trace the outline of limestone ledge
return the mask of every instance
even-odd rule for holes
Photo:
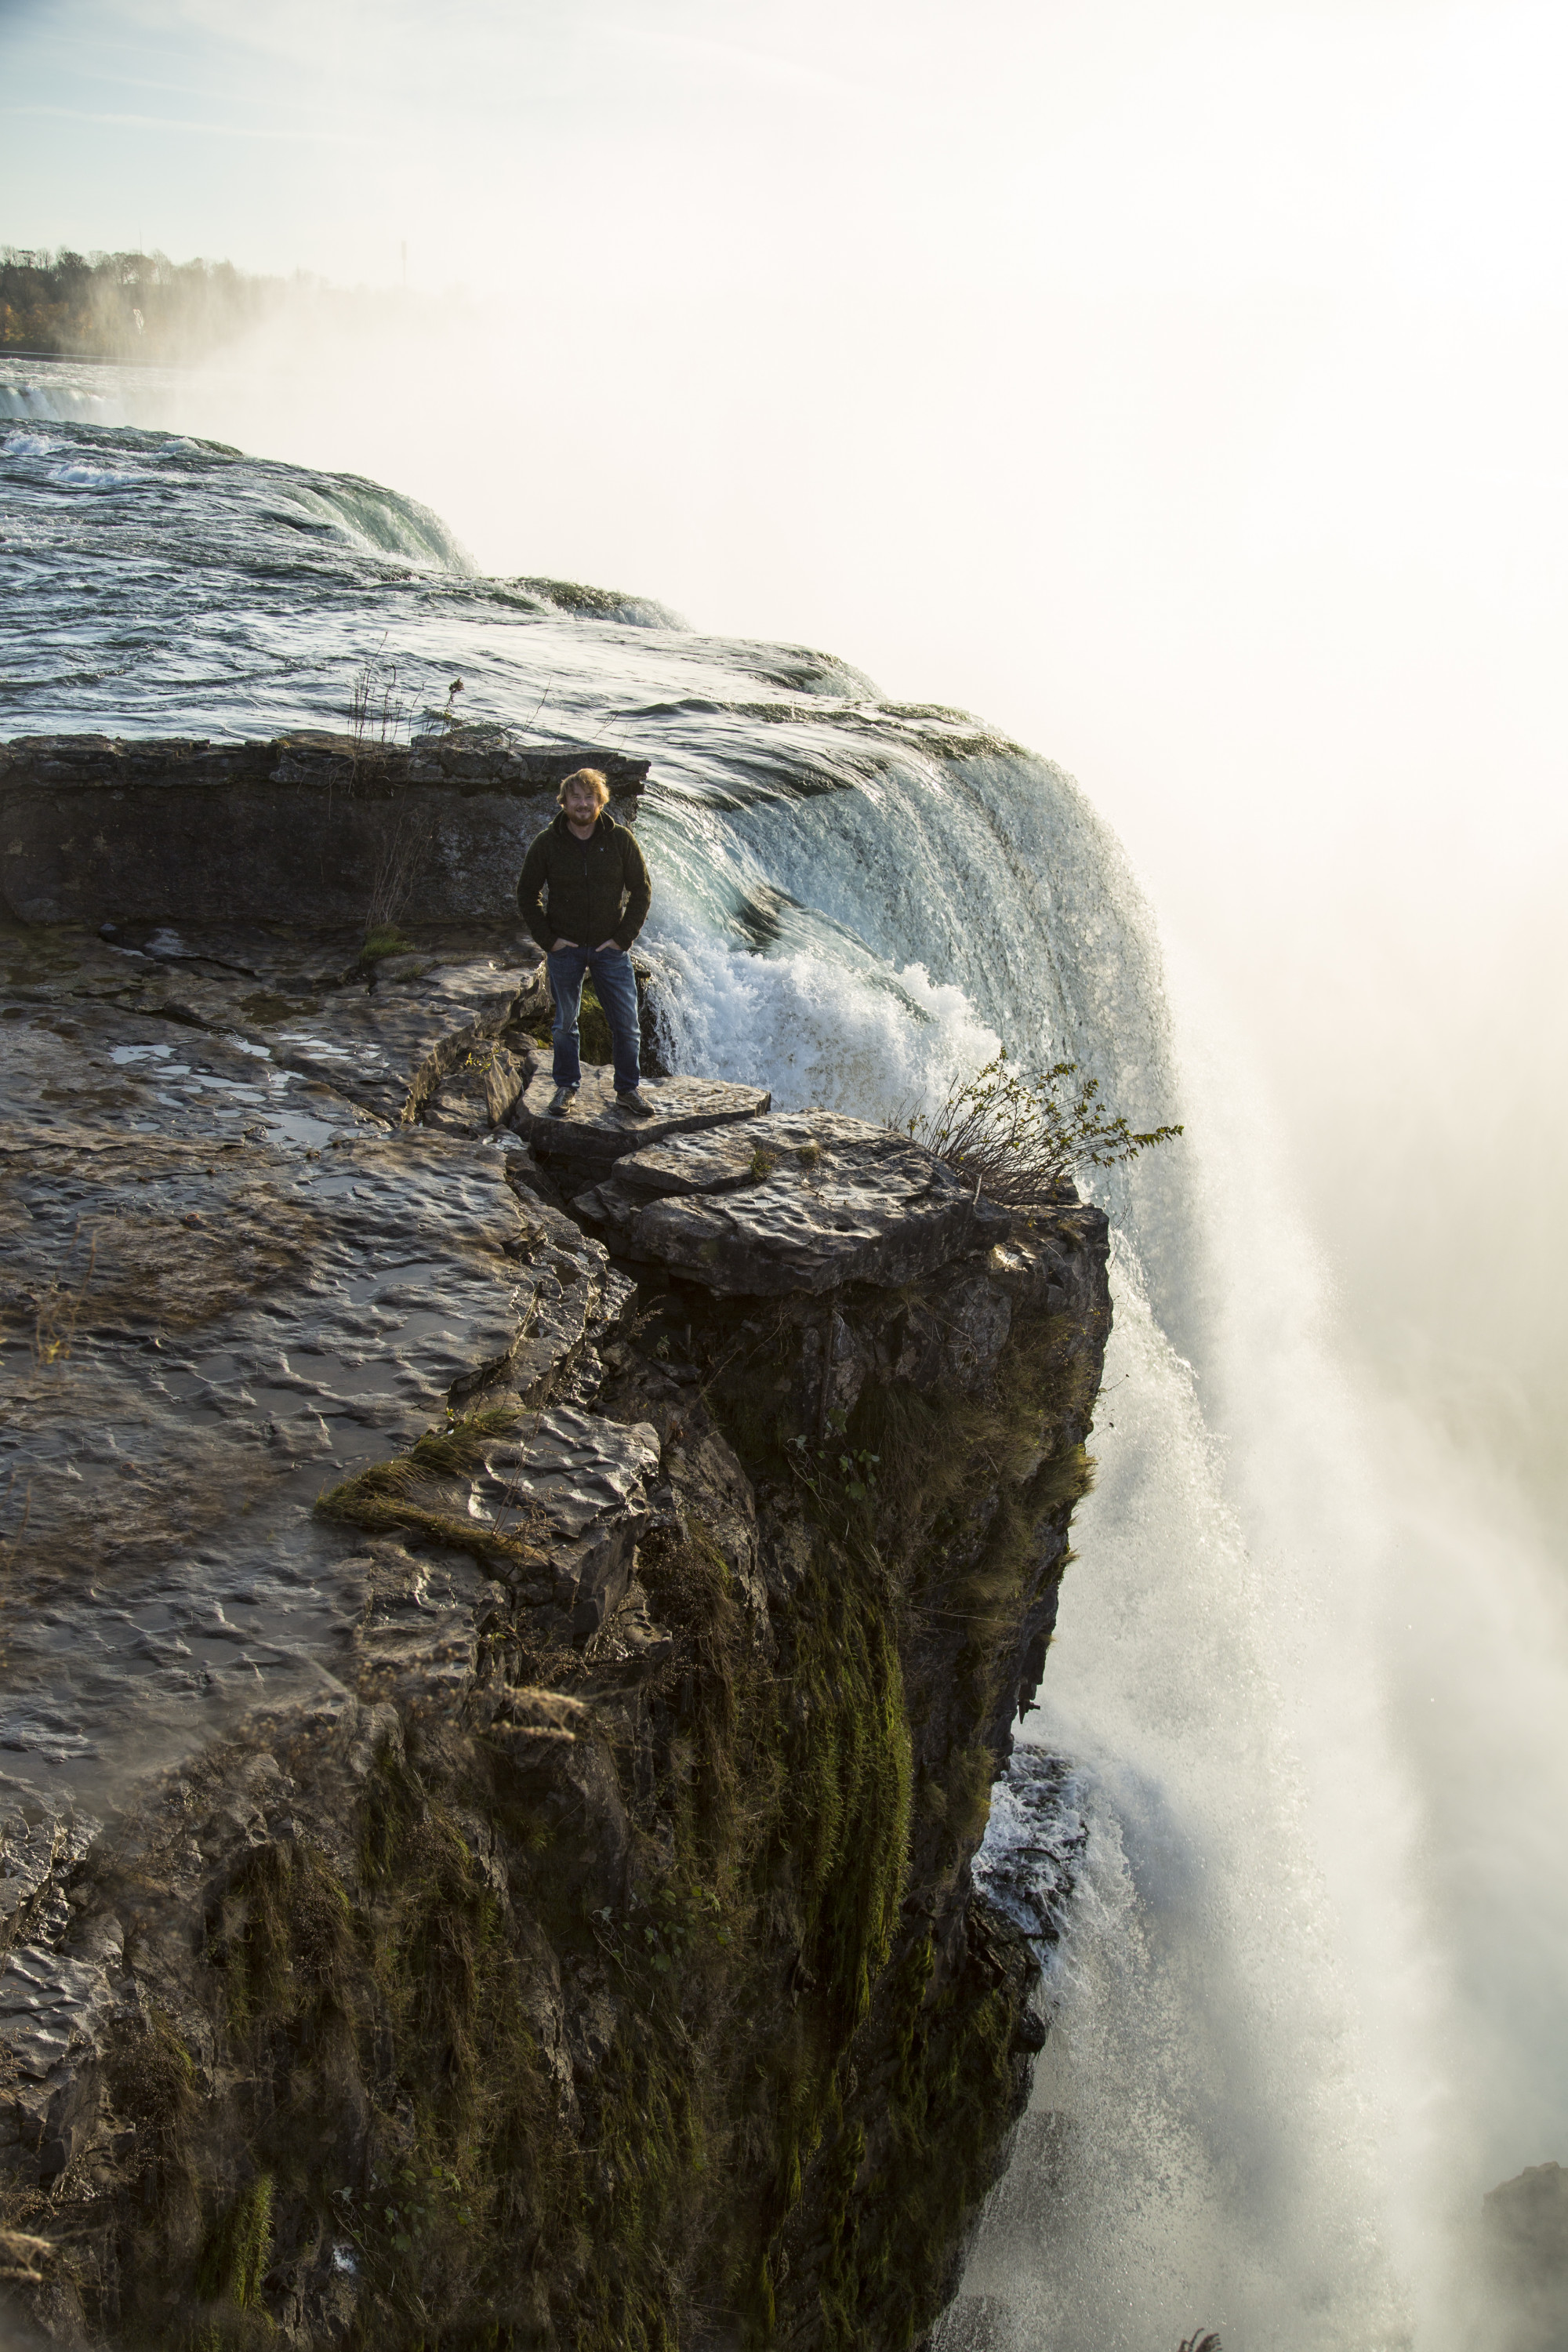
[[[589,744],[523,746],[500,729],[462,727],[431,734],[413,746],[390,745],[327,730],[300,730],[272,740],[232,741],[189,738],[117,738],[80,734],[25,737],[0,742],[0,794],[9,801],[32,789],[93,791],[266,782],[342,790],[346,786],[390,793],[406,783],[475,789],[488,786],[524,793],[552,792],[574,768],[589,761],[605,772],[614,794],[636,797],[649,762]]]
[[[966,2231],[1002,2161],[1040,2040],[1028,1948],[972,1886],[988,1789],[1044,1664],[1108,1326],[1104,1218],[1068,1197],[1026,1224],[995,1210],[906,1139],[838,1114],[773,1112],[765,1092],[679,1076],[649,1083],[653,1120],[626,1120],[592,1069],[574,1116],[552,1119],[534,1055],[545,1006],[536,953],[513,932],[452,927],[367,972],[331,929],[210,919],[8,930],[0,1085],[0,1327],[11,1411],[1,1436],[0,2191],[19,2248],[10,2289],[28,2324],[63,2345],[279,2336],[297,2347],[474,2339],[553,2346],[920,2341],[953,2286]]]
[[[591,762],[606,773],[617,818],[632,822],[649,763],[590,745],[521,746],[500,729],[464,727],[402,747],[316,730],[246,742],[68,735],[0,740],[0,910],[26,923],[168,921],[198,908],[206,921],[234,924],[285,917],[297,924],[361,924],[378,904],[396,919],[426,923],[503,922],[516,912],[512,891],[528,844],[553,814],[559,782],[575,767]]]

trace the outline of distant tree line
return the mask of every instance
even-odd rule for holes
[[[226,261],[174,263],[163,254],[46,252],[0,247],[0,350],[117,360],[142,358],[173,365],[199,359],[266,322],[291,291],[315,290],[317,281],[250,276]]]

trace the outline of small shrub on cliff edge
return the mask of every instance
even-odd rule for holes
[[[415,943],[405,937],[395,923],[368,924],[360,954],[361,966],[368,968],[389,957],[415,951]]]
[[[992,1062],[968,1078],[955,1079],[934,1113],[917,1112],[903,1121],[904,1131],[998,1204],[1025,1209],[1048,1204],[1075,1170],[1115,1166],[1184,1133],[1180,1124],[1134,1133],[1124,1115],[1110,1115],[1099,1101],[1099,1082],[1068,1061],[1033,1074],[1011,1063],[1005,1048]]]

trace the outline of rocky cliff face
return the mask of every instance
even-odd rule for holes
[[[95,736],[30,737],[0,743],[0,901],[10,915],[28,923],[165,921],[175,912],[210,923],[251,924],[259,909],[307,927],[397,919],[411,903],[427,922],[509,922],[516,912],[512,890],[527,844],[552,814],[561,778],[586,761],[606,774],[617,819],[632,817],[649,763],[595,746],[519,749],[501,730],[471,727],[431,735],[414,749],[314,730],[241,744],[178,738],[128,741]]]
[[[991,1211],[913,1145],[846,1118],[774,1112],[755,1091],[667,1076],[653,1122],[628,1128],[588,1082],[578,1118],[551,1121],[535,1065],[545,1006],[534,952],[511,931],[419,925],[419,951],[369,965],[326,923],[181,926],[105,909],[114,938],[58,923],[5,931],[2,1257],[5,1354],[0,1805],[0,2251],[25,2320],[58,2343],[889,2347],[919,2343],[953,2284],[967,2225],[1002,2161],[1039,2040],[1026,1946],[975,1893],[969,1870],[1016,1712],[1042,1671],[1109,1319],[1103,1219],[1068,1199],[1027,1225]]]

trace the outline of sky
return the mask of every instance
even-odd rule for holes
[[[435,505],[487,569],[583,577],[659,597],[707,629],[825,646],[901,698],[971,706],[1068,767],[1119,830],[1156,907],[1178,998],[1224,1007],[1237,1056],[1256,1064],[1349,1326],[1383,1376],[1514,1466],[1568,1541],[1559,1430],[1568,1405],[1559,1212],[1568,1164],[1562,950],[1568,733],[1561,680],[1568,584],[1568,14],[1512,0],[800,0],[785,12],[747,0],[458,0],[439,11],[355,0],[0,0],[0,240],[26,246],[142,247],[451,299],[399,333],[300,326],[206,386],[205,427],[269,454],[367,472]]]

